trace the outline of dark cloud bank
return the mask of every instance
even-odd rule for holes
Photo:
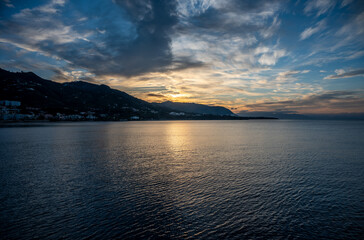
[[[185,69],[202,66],[202,63],[193,61],[187,57],[181,58],[175,58],[171,51],[171,37],[178,20],[176,9],[176,1],[144,0],[115,0],[113,4],[101,2],[85,3],[82,10],[86,17],[83,21],[78,22],[75,16],[64,15],[67,10],[67,5],[55,5],[51,11],[40,8],[27,9],[9,20],[2,22],[3,37],[13,44],[44,53],[44,54],[58,57],[67,61],[70,68],[84,68],[97,75],[115,75],[134,76],[149,72]],[[34,37],[38,34],[48,36],[43,39]],[[67,17],[72,18],[73,22],[68,22]],[[58,39],[53,35],[62,35]],[[68,35],[72,39],[67,39]]]
[[[181,57],[173,56],[171,49],[171,37],[179,32],[189,32],[195,34],[206,32],[214,32],[230,36],[237,34],[245,34],[259,31],[264,27],[260,22],[239,22],[231,23],[230,19],[226,18],[227,14],[244,15],[242,14],[260,12],[268,8],[273,8],[282,1],[227,1],[223,8],[217,9],[211,7],[204,13],[189,17],[186,25],[182,24],[177,9],[177,0],[116,0],[112,2],[97,1],[91,2],[86,1],[68,2],[64,4],[54,4],[47,10],[44,5],[34,8],[23,10],[19,15],[0,23],[3,33],[3,37],[13,44],[66,60],[68,64],[64,70],[83,68],[97,75],[113,75],[134,76],[149,72],[161,72],[171,70],[179,70],[204,66],[204,63],[192,60],[192,58],[187,56]],[[47,36],[43,39],[35,37],[37,34]],[[65,78],[58,71],[58,79]],[[78,9],[75,14],[74,9]]]

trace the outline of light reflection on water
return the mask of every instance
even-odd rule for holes
[[[357,239],[364,233],[364,190],[362,184],[364,177],[364,122],[312,121],[168,121],[164,122],[78,123],[55,123],[32,127],[0,128],[0,184],[0,238],[121,238],[214,239],[218,238],[239,239],[243,238],[278,239],[282,238],[305,239],[319,238],[342,239]]]

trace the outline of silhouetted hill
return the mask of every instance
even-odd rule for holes
[[[231,111],[222,107],[214,107],[198,104],[183,104],[167,102],[162,104],[152,104],[134,97],[124,92],[109,87],[105,85],[99,85],[80,81],[60,83],[44,79],[31,72],[17,72],[15,73],[0,69],[0,100],[4,100],[21,101],[21,106],[16,110],[16,114],[24,114],[21,116],[10,115],[11,119],[36,119],[71,120],[85,120],[89,119],[100,120],[112,120],[129,119],[133,120],[142,119],[235,119],[240,120],[255,119],[257,118],[246,118],[233,116]],[[9,119],[9,110],[3,109],[2,112],[3,119]]]
[[[181,111],[190,113],[201,114],[206,114],[222,116],[234,116],[236,115],[229,110],[229,109],[219,106],[210,106],[201,104],[189,103],[180,103],[176,102],[166,101],[167,102],[159,103],[154,103],[154,105],[159,106],[165,107],[175,111]]]
[[[97,113],[119,115],[118,117],[123,117],[128,118],[132,116],[149,117],[154,117],[159,118],[169,114],[168,112],[149,103],[131,96],[124,92],[113,89],[105,85],[100,85],[79,81],[75,82],[59,83],[43,79],[31,72],[24,72],[12,73],[0,68],[0,100],[13,100],[20,101],[23,107],[39,108],[47,111],[51,113],[75,113],[88,111],[92,111]]]

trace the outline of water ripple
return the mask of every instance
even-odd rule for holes
[[[178,122],[143,122],[97,123],[79,127],[74,125],[60,124],[22,128],[0,128],[0,239],[27,239],[31,238],[52,239],[263,239],[358,239],[364,235],[364,189],[362,185],[364,178],[364,122],[279,121],[182,121]]]

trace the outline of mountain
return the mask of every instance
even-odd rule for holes
[[[123,118],[129,118],[135,116],[143,118],[162,118],[170,113],[166,110],[134,97],[124,92],[113,89],[105,85],[98,85],[80,81],[63,83],[54,82],[42,78],[31,72],[19,72],[15,73],[0,69],[0,100],[9,100],[20,101],[22,108],[40,109],[51,114],[61,113],[68,114],[74,114],[91,111],[97,114],[101,114],[111,116],[116,119]]]
[[[189,103],[180,103],[176,102],[166,101],[167,102],[159,103],[153,103],[154,105],[163,107],[168,108],[175,111],[179,111],[198,114],[205,114],[221,116],[234,116],[236,115],[229,110],[229,109],[219,106],[210,106],[201,104]]]
[[[101,85],[80,81],[60,83],[44,79],[31,72],[10,72],[0,68],[0,100],[4,100],[17,101],[21,102],[20,107],[14,107],[0,106],[0,119],[5,120],[17,120],[21,119],[38,120],[44,119],[55,120],[146,120],[170,119],[172,120],[179,119],[188,120],[199,119],[203,120],[208,119],[229,119],[236,120],[263,119],[252,117],[240,117],[236,116],[228,109],[221,107],[214,107],[198,104],[184,104],[168,102],[160,104],[152,104],[134,97],[124,92],[109,87],[105,85]]]

